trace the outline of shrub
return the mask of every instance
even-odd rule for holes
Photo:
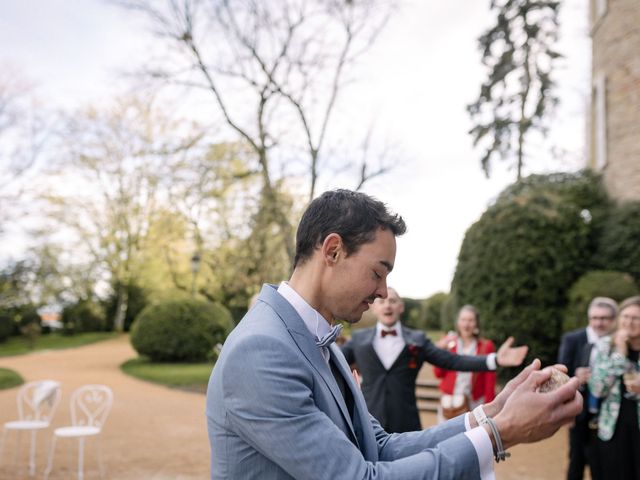
[[[632,202],[612,207],[604,223],[599,241],[599,247],[596,262],[600,269],[627,272],[634,276],[636,281],[640,281],[640,251],[638,244],[640,237],[640,202]]]
[[[619,302],[626,298],[638,294],[638,287],[633,278],[630,274],[622,272],[608,271],[590,271],[581,276],[570,288],[567,295],[568,303],[564,321],[564,332],[583,327],[587,324],[587,311],[589,303],[595,296],[602,296],[609,297]]]
[[[221,305],[193,299],[185,300],[172,300],[148,306],[144,309],[136,319],[131,330],[131,341],[133,346],[140,355],[145,355],[154,361],[202,361],[211,355],[216,344],[223,343],[226,337],[234,325],[229,311]]]
[[[101,331],[105,330],[105,320],[104,313],[98,304],[88,299],[84,299],[67,306],[63,310],[61,316],[61,320],[64,326],[64,333],[75,333]]]
[[[411,328],[420,329],[424,330],[426,326],[425,323],[424,313],[422,301],[413,298],[403,297],[404,311],[400,318],[400,322]]]
[[[566,291],[589,267],[596,245],[595,227],[602,216],[600,207],[606,203],[606,197],[598,180],[588,173],[531,176],[506,189],[492,206],[487,209],[480,219],[467,230],[460,252],[452,287],[456,304],[473,303],[480,311],[484,334],[499,344],[510,335],[514,335],[518,343],[530,345],[530,356],[539,357],[545,364],[555,361],[566,301]]]
[[[8,338],[13,334],[15,327],[15,323],[12,315],[6,310],[0,310],[0,342],[2,342]]]
[[[425,317],[425,327],[429,330],[439,330],[443,329],[443,323],[442,314],[443,306],[449,295],[443,292],[439,292],[430,296],[424,301]]]

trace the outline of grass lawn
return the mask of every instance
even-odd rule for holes
[[[213,362],[191,363],[160,363],[152,362],[145,357],[140,357],[126,361],[121,365],[121,369],[126,373],[132,376],[140,379],[173,387],[176,387],[205,392],[206,388],[213,366]]]
[[[112,332],[90,332],[72,335],[52,334],[42,335],[35,341],[34,348],[30,349],[26,340],[21,337],[11,337],[4,342],[0,343],[0,357],[17,355],[29,353],[40,350],[51,350],[78,347],[103,340],[113,338],[119,334]]]
[[[12,370],[4,368],[0,368],[0,390],[14,387],[23,384],[24,382],[23,378],[16,372]]]

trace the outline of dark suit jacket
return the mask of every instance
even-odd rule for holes
[[[387,432],[402,432],[420,430],[421,426],[416,402],[415,385],[418,372],[425,361],[432,364],[449,370],[468,371],[487,371],[486,356],[473,356],[457,355],[435,346],[422,332],[402,326],[402,334],[406,343],[404,348],[389,370],[385,369],[373,347],[373,342],[376,332],[376,327],[354,331],[351,339],[341,347],[349,364],[356,364],[363,378],[362,389],[369,411],[381,424]]]
[[[567,366],[569,376],[574,376],[576,368],[589,365],[589,358],[592,346],[588,342],[586,328],[582,328],[565,334],[562,338],[558,356],[558,362]],[[576,418],[576,422],[586,422],[588,417],[587,410],[587,398],[588,389],[587,385],[583,385],[580,389],[584,399],[582,412]]]

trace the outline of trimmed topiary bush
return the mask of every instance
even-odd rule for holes
[[[599,268],[607,270],[613,270],[631,273],[636,281],[640,281],[640,251],[638,247],[640,240],[640,202],[632,202],[613,207],[609,210],[609,214],[605,220],[599,242],[599,247],[596,262]]]
[[[590,271],[581,276],[570,288],[567,295],[568,302],[563,329],[565,332],[579,328],[585,327],[587,323],[587,313],[588,305],[594,297],[601,296],[609,297],[619,302],[640,292],[632,276],[628,273],[612,271]]]
[[[214,348],[218,343],[223,343],[229,333],[234,326],[230,312],[223,305],[192,299],[172,300],[148,306],[142,311],[133,324],[131,331],[131,343],[139,354],[148,356],[152,361],[202,361],[211,356]]]
[[[530,177],[506,189],[497,200],[467,232],[460,251],[452,288],[455,295],[454,305],[470,303],[478,307],[482,320],[483,334],[499,344],[512,334],[518,343],[530,345],[530,357],[539,357],[545,363],[555,363],[566,303],[566,290],[589,268],[596,245],[598,223],[606,197],[599,181],[589,173],[577,173]]]
[[[104,331],[106,323],[103,309],[97,304],[90,300],[85,299],[79,301],[74,304],[69,305],[64,308],[61,315],[61,320],[64,326],[64,332],[69,334],[87,332]]]

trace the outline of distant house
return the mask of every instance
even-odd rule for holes
[[[589,143],[589,167],[602,173],[606,187],[610,195],[619,201],[640,200],[640,0],[591,0],[592,74],[592,86]]]
[[[52,330],[62,329],[63,325],[61,321],[61,316],[59,312],[53,311],[40,311],[39,314],[41,318],[41,323],[43,327],[48,327]]]

